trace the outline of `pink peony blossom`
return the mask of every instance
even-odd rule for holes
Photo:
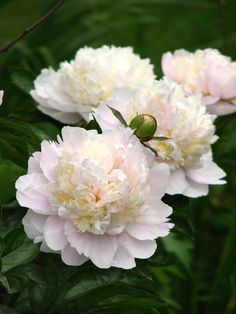
[[[168,216],[172,213],[172,209],[160,200],[165,193],[169,178],[169,172],[167,164],[154,164],[154,154],[144,147],[132,133],[131,129],[126,129],[100,134],[93,130],[89,131],[75,127],[63,127],[62,132],[62,138],[58,138],[58,142],[42,141],[40,152],[35,152],[29,160],[27,174],[16,181],[17,199],[21,206],[30,208],[22,221],[28,238],[33,239],[35,243],[42,242],[41,251],[59,253],[65,264],[72,265],[81,265],[89,259],[97,266],[101,268],[118,267],[127,269],[135,267],[135,258],[147,258],[154,254],[156,247],[156,238],[166,236],[172,226],[168,221]]]
[[[203,100],[209,113],[219,115],[224,115],[232,113],[236,111],[236,62],[232,62],[230,58],[221,54],[218,50],[214,49],[197,50],[196,52],[192,53],[182,49],[180,50],[176,50],[173,54],[169,52],[165,53],[162,58],[162,69],[165,75],[171,78],[177,82],[183,84],[184,87],[187,94],[192,94],[201,92],[203,95]]]
[[[215,134],[215,127],[213,123],[215,117],[207,113],[204,105],[202,105],[202,99],[200,95],[186,96],[181,86],[169,79],[165,78],[155,83],[148,97],[141,97],[133,91],[132,92],[126,89],[117,90],[109,100],[100,105],[95,115],[96,119],[103,130],[116,130],[122,127],[107,105],[120,111],[128,125],[137,114],[149,114],[156,118],[157,124],[157,128],[155,136],[162,136],[170,138],[164,141],[152,140],[146,143],[156,150],[158,155],[156,162],[166,163],[170,168],[170,178],[167,190],[167,194],[182,194],[191,197],[197,197],[208,194],[208,184],[222,184],[226,182],[222,179],[225,175],[224,171],[215,164],[212,157],[211,146],[218,138]]]

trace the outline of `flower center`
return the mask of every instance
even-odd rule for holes
[[[58,215],[62,218],[73,222],[80,232],[90,232],[94,234],[118,234],[122,232],[127,222],[134,221],[137,217],[145,208],[145,202],[149,189],[144,184],[139,187],[132,187],[132,183],[122,169],[111,169],[108,173],[89,159],[77,160],[73,157],[60,157],[57,165],[54,170],[54,182],[48,183],[48,189],[51,203],[58,212]]]

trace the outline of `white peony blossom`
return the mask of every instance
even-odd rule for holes
[[[86,47],[78,50],[74,60],[67,62],[62,62],[58,70],[48,69],[43,69],[41,73],[36,79],[34,83],[34,88],[31,92],[32,97],[39,103],[38,109],[44,113],[64,123],[74,123],[78,122],[81,116],[88,121],[89,113],[94,112],[99,105],[100,101],[105,100],[112,95],[114,89],[124,87],[132,89],[138,89],[141,94],[146,92],[152,85],[155,79],[153,68],[149,59],[141,59],[138,54],[134,54],[131,47],[126,48],[102,46],[101,48],[95,49]]]
[[[220,179],[226,175],[212,160],[211,145],[217,140],[217,136],[214,134],[215,130],[213,123],[215,117],[206,113],[206,110],[202,103],[200,95],[190,96],[185,96],[181,86],[166,78],[156,83],[149,96],[143,97],[139,97],[135,93],[128,90],[119,90],[107,101],[102,104],[95,115],[96,119],[103,130],[115,130],[121,127],[120,123],[113,115],[107,105],[120,111],[128,124],[138,114],[149,114],[155,117],[157,121],[157,130],[155,136],[162,136],[170,138],[164,141],[156,141],[152,140],[147,143],[156,150],[158,155],[157,162],[164,162],[169,165],[171,172],[169,184],[167,191],[170,194],[181,194],[192,197],[196,197],[208,194],[208,184],[221,184],[225,182]]]
[[[135,266],[135,258],[147,258],[154,254],[156,247],[155,238],[167,235],[172,225],[167,221],[172,209],[161,201],[167,187],[169,176],[169,170],[166,164],[154,164],[154,154],[147,150],[132,133],[131,129],[126,129],[98,134],[94,131],[87,131],[81,128],[63,127],[62,132],[62,139],[58,138],[58,143],[45,141],[41,144],[41,151],[33,154],[29,161],[27,175],[21,177],[16,181],[17,199],[21,206],[30,208],[23,220],[25,231],[29,238],[34,239],[35,243],[42,242],[41,251],[60,253],[63,261],[69,265],[79,265],[90,259],[97,267],[106,268],[112,266],[130,269]]]
[[[223,55],[216,49],[197,50],[196,52],[192,53],[182,49],[180,50],[176,50],[173,54],[169,52],[165,53],[162,58],[162,69],[165,75],[182,84],[187,94],[192,94],[201,92],[203,95],[203,101],[210,113],[218,115],[223,115],[235,112],[236,110],[236,62],[232,62],[230,58]]]

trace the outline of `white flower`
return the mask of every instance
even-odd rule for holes
[[[216,49],[197,50],[196,52],[192,53],[182,49],[180,50],[176,50],[173,54],[169,52],[165,53],[162,58],[162,69],[165,75],[171,78],[177,82],[183,84],[185,90],[187,94],[192,94],[200,92],[203,94],[203,101],[210,113],[218,115],[223,115],[235,112],[236,110],[236,62],[232,62],[230,58],[223,55]]]
[[[226,175],[212,160],[211,150],[211,146],[218,138],[214,135],[215,129],[213,122],[215,117],[206,113],[205,106],[202,105],[200,95],[190,96],[185,96],[181,86],[166,78],[156,83],[148,97],[139,97],[133,92],[126,90],[119,90],[107,101],[102,104],[98,110],[95,116],[102,129],[114,130],[120,127],[120,123],[113,115],[107,105],[120,111],[128,124],[137,114],[149,114],[155,117],[157,121],[157,130],[155,136],[162,136],[170,138],[164,141],[155,141],[153,140],[147,143],[158,152],[157,162],[165,162],[170,166],[171,174],[167,193],[172,194],[181,194],[192,197],[196,197],[208,194],[208,184],[221,184],[225,182],[220,179]]]
[[[137,138],[133,136],[131,130],[127,129],[99,134],[94,131],[87,131],[81,128],[63,127],[62,132],[62,139],[58,138],[58,143],[44,141],[41,146],[41,152],[36,152],[29,160],[27,175],[21,177],[16,181],[17,199],[21,206],[30,208],[23,220],[25,231],[30,239],[34,239],[35,243],[42,242],[41,250],[60,253],[63,261],[70,265],[79,265],[90,259],[97,267],[106,268],[112,266],[124,268],[131,268],[135,266],[135,258],[147,258],[154,254],[156,247],[155,238],[167,235],[172,225],[167,221],[172,209],[161,201],[166,189],[169,177],[169,170],[167,165],[163,164],[155,165],[153,154],[141,145]]]
[[[31,91],[31,95],[39,104],[38,108],[46,114],[64,123],[74,123],[80,120],[80,116],[87,120],[90,113],[96,110],[99,105],[100,101],[105,100],[112,95],[115,88],[126,87],[132,89],[138,89],[141,93],[145,93],[152,85],[155,79],[153,68],[149,59],[142,59],[136,54],[134,54],[131,47],[126,48],[102,46],[101,48],[95,49],[86,47],[78,50],[75,59],[69,62],[65,62],[61,63],[58,71],[51,69],[43,69],[41,73],[36,79],[34,83],[34,90]]]

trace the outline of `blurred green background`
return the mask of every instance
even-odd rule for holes
[[[138,262],[137,268],[131,271],[112,270],[106,271],[97,270],[91,264],[78,268],[65,267],[57,256],[38,253],[38,248],[25,238],[21,225],[21,219],[25,212],[15,201],[14,182],[18,176],[25,173],[29,155],[39,148],[40,142],[43,138],[55,138],[62,125],[37,111],[36,105],[27,92],[31,88],[33,80],[43,67],[52,66],[56,68],[59,62],[73,57],[77,49],[86,45],[96,47],[103,45],[133,46],[136,53],[151,60],[154,65],[157,76],[161,78],[160,60],[164,52],[182,48],[193,51],[198,48],[214,47],[236,60],[236,0],[67,0],[56,14],[15,46],[8,52],[0,54],[0,89],[5,91],[4,102],[0,109],[0,202],[1,206],[0,249],[2,267],[0,277],[0,313],[141,313],[236,314],[236,132],[235,115],[217,118],[216,124],[217,134],[221,137],[214,146],[215,161],[227,172],[227,186],[211,187],[209,196],[195,200],[182,197],[166,197],[166,201],[174,207],[173,220],[176,226],[172,233],[162,241],[158,239],[158,250],[154,257],[147,261]],[[3,46],[50,9],[57,2],[50,0],[0,0],[0,47]]]

